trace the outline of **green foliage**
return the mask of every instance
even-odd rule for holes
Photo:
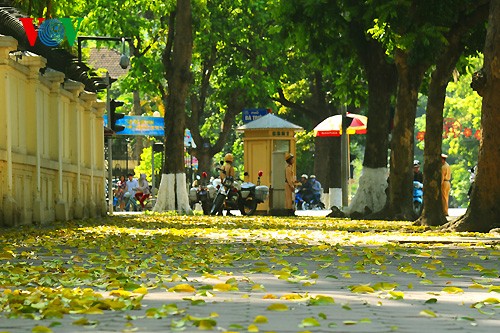
[[[297,176],[304,173],[310,175],[314,173],[314,135],[313,131],[302,131],[295,134],[296,140],[296,164]]]
[[[140,174],[142,173],[146,174],[148,182],[151,182],[152,178],[152,147],[146,147],[141,154],[141,160],[139,165],[134,169],[135,177],[139,178]],[[162,153],[155,153],[154,155],[155,175],[161,174],[162,157]]]

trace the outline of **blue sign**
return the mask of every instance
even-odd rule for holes
[[[256,108],[254,109],[243,109],[243,113],[242,117],[245,124],[260,118],[266,115],[272,111],[269,109],[260,108]]]
[[[125,127],[125,130],[115,133],[118,135],[133,135],[156,136],[164,136],[164,121],[163,117],[137,116],[129,116],[125,115],[123,118],[116,121],[116,125],[120,125]],[[105,114],[104,119],[104,126],[107,126],[107,117]]]
[[[129,135],[152,136],[164,136],[164,117],[140,116],[130,116],[126,115],[121,119],[117,119],[116,125],[120,125],[125,127],[125,130],[115,133],[118,135]],[[196,145],[193,140],[189,129],[185,129],[184,145],[189,146],[196,149]],[[107,115],[104,115],[104,126],[107,126],[108,122],[107,119]]]

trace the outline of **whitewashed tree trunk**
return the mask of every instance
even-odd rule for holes
[[[184,173],[180,173],[178,174],[162,174],[162,176],[158,192],[156,203],[153,209],[154,212],[160,212],[177,210],[180,213],[191,213],[191,209],[189,205],[189,201],[186,183],[186,177]]]
[[[351,214],[355,212],[365,213],[365,207],[367,207],[373,212],[378,212],[385,206],[386,200],[386,193],[388,172],[387,168],[371,168],[363,167],[363,169],[359,181],[359,186],[355,195],[350,204],[345,211],[346,214]]]
[[[178,173],[176,176],[176,183],[177,205],[177,211],[180,213],[191,213],[192,211],[189,204],[189,200],[186,181],[186,174],[184,173]]]

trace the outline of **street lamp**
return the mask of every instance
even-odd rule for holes
[[[122,52],[119,63],[122,68],[125,69],[129,66],[130,62],[129,57],[125,53],[125,41],[127,41],[130,45],[133,39],[129,37],[114,37],[94,36],[77,36],[78,50],[78,62],[82,62],[81,47],[82,41],[86,40],[107,41],[122,41]]]

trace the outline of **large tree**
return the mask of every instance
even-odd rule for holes
[[[166,108],[164,119],[165,123],[165,163],[156,204],[153,211],[174,210],[182,212],[191,212],[187,193],[186,178],[184,162],[184,138],[186,107],[189,86],[191,81],[191,64],[193,45],[191,6],[190,0],[177,0],[176,10],[170,14],[170,19],[167,45],[163,53],[164,74],[168,85],[167,92],[160,86]]]
[[[472,87],[483,97],[481,124],[482,130],[482,137],[479,154],[478,167],[474,190],[472,192],[471,202],[465,215],[446,226],[458,231],[470,231],[487,232],[492,229],[500,227],[500,137],[497,132],[500,121],[500,68],[500,0],[491,0],[488,21],[488,26],[484,54],[484,69],[478,73]]]
[[[457,10],[456,14],[448,16],[455,21],[445,35],[446,41],[441,47],[441,51],[437,58],[435,67],[432,73],[429,88],[426,112],[426,129],[424,155],[425,164],[424,173],[424,209],[419,223],[429,225],[441,225],[447,222],[443,212],[441,200],[441,161],[440,156],[442,149],[443,113],[447,85],[458,61],[465,49],[469,32],[476,26],[486,20],[488,13],[488,0],[473,3]]]
[[[224,0],[214,0],[196,8],[197,18],[194,23],[197,30],[195,37],[195,50],[193,60],[193,84],[190,91],[190,103],[187,118],[187,123],[197,147],[193,151],[199,162],[199,171],[208,171],[212,168],[212,157],[221,151],[230,137],[239,116],[245,107],[270,107],[268,95],[274,86],[273,75],[277,76],[276,56],[280,50],[273,16],[273,1],[256,2]]]

